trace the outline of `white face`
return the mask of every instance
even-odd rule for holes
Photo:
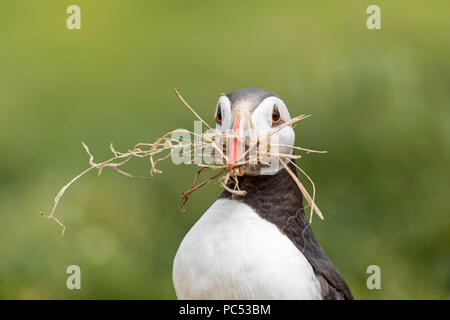
[[[284,102],[277,97],[273,96],[265,98],[251,113],[245,106],[240,106],[232,111],[230,99],[226,96],[221,96],[218,102],[215,113],[216,125],[216,129],[217,133],[223,133],[241,137],[240,141],[248,140],[246,141],[254,141],[259,140],[260,144],[267,140],[267,135],[281,125],[291,119],[287,108]],[[269,137],[270,151],[272,153],[292,154],[292,148],[288,147],[294,145],[295,138],[295,134],[291,126],[286,126]],[[257,170],[251,166],[241,166],[244,174],[272,175],[282,168],[276,157],[272,157],[270,166],[264,165],[258,165]],[[233,150],[233,139],[229,139],[227,151],[229,158],[229,163],[234,164],[234,161],[239,159],[239,154],[243,153],[245,147],[242,142],[239,150]]]

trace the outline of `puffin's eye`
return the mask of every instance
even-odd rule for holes
[[[219,105],[217,110],[216,117],[215,119],[218,124],[221,124],[222,122],[222,113],[221,109],[222,109],[220,105]]]
[[[278,107],[275,105],[272,112],[272,125],[279,123],[282,120]]]

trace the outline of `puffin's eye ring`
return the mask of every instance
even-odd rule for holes
[[[216,123],[220,124],[218,125],[222,124],[222,109],[220,105],[219,105],[217,109],[216,118],[215,116]]]
[[[281,115],[277,106],[275,105],[272,112],[272,125],[274,125],[282,121],[282,119]]]

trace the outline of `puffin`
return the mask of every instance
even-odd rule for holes
[[[240,166],[237,181],[241,190],[245,190],[245,195],[231,193],[227,187],[194,225],[184,237],[175,255],[172,275],[177,299],[251,300],[348,300],[354,298],[347,284],[316,239],[305,215],[302,193],[284,166],[275,163],[268,166]],[[250,129],[258,139],[290,119],[288,108],[282,99],[270,90],[258,88],[248,88],[221,95],[215,109],[216,131],[220,133],[232,132],[244,138],[248,137]],[[286,125],[270,138],[277,139],[280,153],[292,154],[295,136],[292,126]],[[232,171],[242,149],[235,146],[240,142],[235,138],[230,138],[229,145],[228,170]],[[296,167],[290,162],[285,163],[296,174]]]

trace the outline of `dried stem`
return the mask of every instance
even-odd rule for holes
[[[316,205],[306,189],[295,174],[292,171],[284,162],[281,158],[279,158],[280,162],[286,170],[291,176],[294,180],[299,188],[306,199],[312,210],[318,215],[321,220],[325,219],[324,218],[320,210]],[[310,217],[310,224],[312,221],[312,214]]]
[[[196,176],[194,180],[193,187],[189,190],[185,192],[182,193],[182,201],[181,208],[182,212],[184,212],[186,203],[190,198],[193,192],[213,181],[224,173],[226,169],[221,170],[219,173],[213,176],[208,179],[197,185],[196,184],[199,175],[202,169],[206,169],[207,168],[202,168],[197,171],[197,172]]]

